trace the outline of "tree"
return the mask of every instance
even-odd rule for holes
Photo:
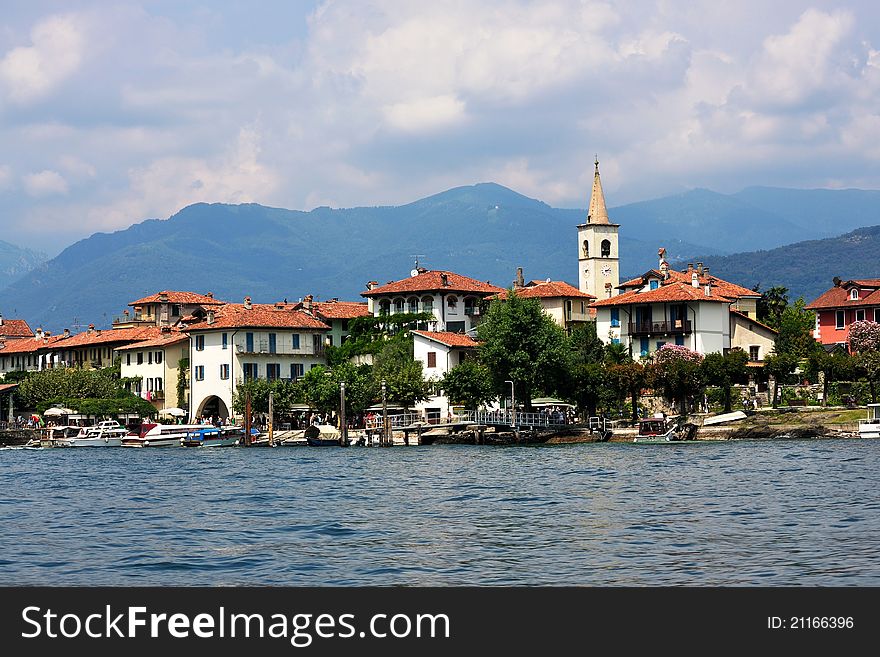
[[[733,385],[748,382],[748,357],[742,349],[731,349],[726,355],[719,352],[707,354],[702,362],[703,375],[708,384],[718,387],[721,391],[724,412],[729,413],[732,409],[732,391]]]
[[[606,355],[605,345],[597,336],[595,323],[591,322],[575,326],[569,338],[571,353],[570,370],[568,379],[569,387],[565,394],[577,403],[579,411],[586,411],[588,416],[596,416],[597,407],[606,389],[606,372],[603,361]]]
[[[273,411],[277,413],[290,408],[292,404],[297,403],[301,397],[301,392],[296,384],[290,381],[280,379],[270,380],[257,378],[242,382],[237,385],[233,398],[233,410],[240,415],[244,414],[246,405],[246,397],[250,395],[251,413],[268,413],[269,407],[269,394],[273,395]]]
[[[849,342],[851,351],[855,353],[860,353],[872,351],[880,351],[880,324],[874,322],[861,320],[853,322],[850,326],[849,333]]]
[[[877,384],[880,383],[880,351],[867,351],[856,354],[856,365],[861,372],[868,383],[872,400],[872,403],[877,403]]]
[[[638,362],[631,361],[620,364],[614,364],[607,367],[605,374],[610,387],[615,391],[620,406],[628,395],[631,399],[631,418],[634,424],[639,419],[638,408],[638,401],[642,391],[649,383],[651,376],[650,367]]]
[[[806,358],[818,348],[818,344],[815,340],[812,333],[815,326],[815,314],[805,309],[805,301],[800,297],[794,304],[786,307],[780,316],[778,330],[778,334],[775,345],[775,351],[780,354],[788,354],[801,358]]]
[[[782,314],[789,304],[788,293],[788,288],[781,286],[774,286],[761,293],[761,297],[757,303],[757,312],[758,320],[770,326],[775,329],[778,328]],[[760,292],[760,286],[756,285],[753,289],[756,292]]]
[[[519,297],[509,290],[506,299],[492,302],[483,322],[477,328],[477,334],[482,343],[478,348],[478,355],[491,372],[494,392],[501,397],[510,386],[505,381],[513,381],[516,399],[524,400],[525,406],[530,407],[533,394],[537,390],[549,394],[556,394],[565,388],[569,370],[570,352],[564,331],[542,309],[537,300]]]
[[[77,368],[55,368],[37,372],[33,372],[18,385],[17,396],[26,408],[34,408],[56,399],[103,399],[124,396],[125,392],[121,380],[113,375],[112,368],[105,370],[88,370]]]
[[[476,410],[480,406],[497,398],[497,394],[494,392],[491,375],[487,367],[475,358],[468,358],[463,362],[449,370],[443,378],[440,383],[450,401],[455,404],[462,404],[468,409]]]
[[[688,400],[702,389],[703,384],[702,355],[683,346],[666,344],[654,353],[653,358],[655,369],[655,386],[660,388],[664,398],[672,404],[678,401],[680,408],[680,415],[685,418],[688,413]]]
[[[793,383],[792,376],[798,365],[798,358],[790,354],[779,354],[774,351],[764,359],[763,371],[766,376],[773,379],[772,395],[771,399],[772,407],[776,408],[778,404],[778,384]]]
[[[424,379],[422,362],[413,359],[413,340],[409,334],[398,334],[397,336],[386,341],[382,349],[375,355],[373,369],[374,382],[378,388],[383,380],[386,382],[386,392],[388,400],[399,404],[408,409],[419,401],[426,400],[430,392],[431,384]]]
[[[349,337],[340,345],[327,347],[326,354],[328,364],[332,367],[338,364],[349,361],[355,356],[367,354],[375,354],[381,351],[385,346],[386,341],[405,335],[410,329],[420,325],[425,326],[437,320],[433,314],[428,312],[419,313],[398,313],[386,315],[357,317],[350,320],[348,325]]]
[[[833,381],[847,380],[852,377],[855,369],[855,361],[849,354],[842,350],[837,350],[830,352],[821,349],[812,353],[809,358],[807,368],[809,373],[817,377],[821,376],[823,387],[823,394],[822,405],[827,406],[829,384]]]

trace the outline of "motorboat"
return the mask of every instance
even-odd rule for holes
[[[880,404],[867,404],[868,414],[866,419],[859,420],[858,427],[858,435],[862,438],[880,438]]]
[[[245,428],[238,426],[203,426],[196,430],[188,432],[186,437],[181,439],[181,445],[185,447],[221,447],[236,446],[242,443],[245,435]]]
[[[335,426],[329,425],[313,425],[304,430],[304,436],[309,446],[315,447],[332,446],[347,446],[349,443],[343,443],[341,433]]]
[[[69,430],[75,427],[66,427],[65,435],[56,438],[52,437],[53,446],[60,447],[118,447],[122,445],[122,441],[129,431],[115,420],[105,420],[93,426],[78,428],[76,434]]]
[[[662,444],[674,442],[696,442],[697,425],[689,423],[680,424],[677,416],[668,418],[660,416],[638,420],[638,433],[632,442],[648,444]]]
[[[181,441],[186,438],[189,433],[202,429],[210,428],[210,425],[198,424],[185,425],[165,424],[150,422],[144,422],[136,433],[132,433],[122,439],[122,447],[181,447]]]

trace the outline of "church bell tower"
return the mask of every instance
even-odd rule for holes
[[[585,223],[578,225],[579,279],[579,289],[600,299],[604,299],[618,294],[619,274],[618,225],[610,222],[608,215],[600,178],[598,157],[595,162],[595,172],[588,213]]]

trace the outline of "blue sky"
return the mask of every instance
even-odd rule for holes
[[[251,202],[296,209],[403,203],[458,185],[492,180],[559,207],[586,207],[594,152],[600,156],[606,195],[611,206],[701,187],[729,193],[750,185],[880,188],[880,8],[872,2],[598,2],[574,0],[438,0],[428,3],[394,0],[221,2],[216,1],[4,2],[0,35],[0,239],[53,253],[92,232],[116,230],[147,218],[166,218],[190,202]]]

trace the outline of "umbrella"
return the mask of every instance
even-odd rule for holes
[[[160,415],[168,415],[176,417],[183,417],[188,413],[184,409],[173,407],[171,408],[164,409],[159,412]]]
[[[44,412],[44,416],[57,416],[74,414],[76,412],[72,409],[61,407],[51,407]]]

